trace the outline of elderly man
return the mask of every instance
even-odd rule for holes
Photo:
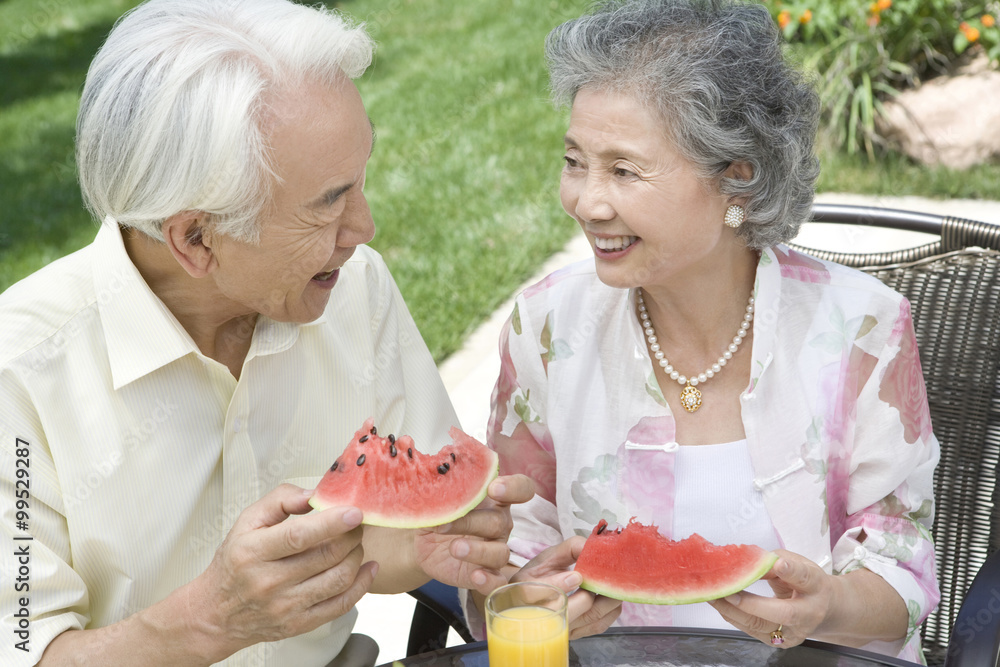
[[[309,491],[368,415],[383,432],[408,433],[424,446],[440,446],[457,420],[432,361],[381,258],[365,246],[375,231],[363,190],[374,134],[352,78],[367,69],[373,48],[368,37],[335,14],[279,0],[150,0],[121,19],[94,60],[84,89],[78,123],[78,160],[84,200],[102,223],[93,244],[28,277],[0,296],[0,472],[5,534],[2,664],[189,665],[325,665],[343,649],[356,615],[353,606],[365,592],[402,592],[433,578],[485,593],[504,582],[510,502],[525,502],[533,493],[526,477],[500,478],[479,510],[443,529],[418,531],[361,528],[362,514],[355,507],[308,514]],[[6,575],[25,572],[16,587]]]

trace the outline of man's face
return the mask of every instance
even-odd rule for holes
[[[366,166],[373,144],[372,128],[355,85],[345,77],[336,86],[302,85],[274,95],[270,116],[263,131],[270,144],[275,175],[271,203],[262,216],[260,240],[256,245],[237,241],[225,236],[206,233],[205,244],[212,249],[217,265],[211,274],[220,290],[243,313],[259,313],[278,321],[303,323],[315,320],[323,313],[342,266],[351,257],[356,246],[372,240],[375,228],[363,190]]]

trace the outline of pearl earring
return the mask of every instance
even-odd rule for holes
[[[724,219],[724,224],[729,227],[734,229],[739,228],[745,219],[745,211],[742,206],[734,204],[728,207]]]

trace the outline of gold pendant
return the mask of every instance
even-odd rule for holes
[[[683,389],[680,394],[681,404],[687,412],[693,413],[698,410],[702,403],[702,393],[695,387],[688,383]]]

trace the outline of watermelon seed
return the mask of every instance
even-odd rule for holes
[[[397,450],[394,444],[391,444],[389,450],[391,458],[392,457],[396,457],[397,453]]]
[[[413,459],[413,455],[412,448],[408,448],[407,453],[409,458]]]
[[[597,532],[598,535],[602,533],[606,530],[606,524],[603,524],[598,527]]]
[[[369,436],[367,435],[363,435],[359,440],[360,443],[364,443],[368,440]]]
[[[360,455],[356,462],[358,466],[361,466],[365,461],[366,456],[367,455],[364,454]]]
[[[441,463],[443,464],[439,465],[437,469],[440,474],[446,474],[450,468],[450,465],[447,463]]]
[[[388,436],[388,441],[389,439],[390,444],[394,444],[395,440],[395,436],[394,435],[390,433]]]
[[[456,460],[456,456],[455,453],[452,452],[450,455],[453,462],[457,461]]]
[[[371,435],[377,435],[377,430],[375,426],[373,426],[370,430]]]
[[[335,461],[331,467],[330,470],[332,471],[336,471],[338,467],[339,463],[339,460],[335,460]]]

